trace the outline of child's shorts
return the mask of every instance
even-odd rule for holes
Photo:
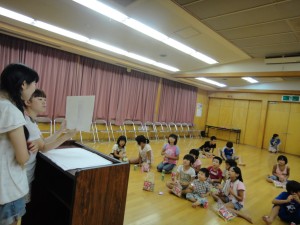
[[[198,195],[199,194],[187,193],[186,195],[186,199],[196,199],[196,201],[197,201],[202,205],[203,205],[207,202],[208,202],[207,198],[203,198]]]
[[[24,197],[9,203],[3,204],[5,205],[0,205],[0,225],[9,225],[15,222],[21,218],[25,213],[26,212],[25,207],[25,201]]]
[[[274,180],[275,181],[279,181],[279,178],[277,176],[273,175],[269,176],[268,177],[268,178]]]
[[[242,209],[243,208],[243,204],[242,206],[239,202],[234,203],[232,202],[233,206],[234,204],[234,209],[238,211]],[[231,200],[227,197],[226,196],[225,201],[226,203],[231,202]]]

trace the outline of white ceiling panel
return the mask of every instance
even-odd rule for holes
[[[261,37],[257,37],[245,38],[240,39],[232,40],[232,42],[240,47],[244,48],[245,47],[256,47],[268,45],[274,45],[281,44],[294,43],[299,42],[294,34],[295,33],[290,32],[290,33],[277,34],[273,35],[269,35]]]
[[[286,21],[278,21],[274,22],[271,22],[242,27],[233,29],[227,29],[219,31],[220,34],[230,40],[236,39],[253,37],[269,35],[282,33],[291,32],[292,30],[288,25]]]
[[[70,0],[0,0],[0,6],[4,7],[37,19],[106,43],[180,69],[179,73],[174,74],[147,64],[94,47],[85,43],[80,42],[28,25],[0,16],[0,33],[10,34],[25,39],[55,47],[60,49],[133,69],[141,70],[157,76],[176,80],[176,75],[180,75],[179,82],[191,84],[206,90],[214,90],[217,88],[183,76],[191,74],[195,75],[206,69],[212,69],[218,66],[235,65],[247,60],[260,61],[266,56],[289,55],[300,55],[300,0],[180,0],[98,0],[106,3],[127,15],[198,51],[216,59],[220,63],[216,65],[209,65],[144,35],[119,23],[105,17]],[[228,73],[227,78],[222,75],[222,79],[227,79],[228,85],[242,87],[248,84],[238,79],[231,80],[232,76]],[[271,84],[275,80],[263,81]],[[266,71],[272,71],[269,66]],[[266,66],[261,64],[259,68]]]

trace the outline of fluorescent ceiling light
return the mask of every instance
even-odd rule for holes
[[[219,87],[226,87],[227,85],[214,81],[206,78],[198,77],[200,78],[194,78],[196,79],[207,83],[215,85]]]
[[[258,81],[250,77],[243,77],[241,78],[249,82],[250,83],[258,83]]]
[[[167,39],[169,38],[165,35],[155,30],[150,27],[149,27],[134,19],[130,18],[128,18],[122,23],[124,24],[131,28],[136,30],[148,36],[152,37],[152,38],[160,41],[161,40]]]
[[[162,40],[162,42],[180,51],[190,55],[195,52],[196,52],[195,50],[175,40],[170,38],[169,38],[165,40]]]
[[[73,39],[83,42],[87,42],[89,39],[86,37],[76,33],[63,29],[59,27],[54,26],[50,24],[45,23],[41,21],[37,21],[37,20],[31,24],[42,29],[44,29],[51,32]]]
[[[107,44],[96,40],[92,40],[92,39],[87,42],[87,43],[100,48],[103,49],[116,53],[122,55],[126,55],[127,53],[128,52],[124,50]]]
[[[23,15],[7,9],[0,7],[0,15],[16,20],[24,23],[31,24],[34,20],[34,19]]]
[[[196,58],[209,64],[214,64],[218,63],[217,61],[199,52],[195,52],[191,54],[192,56]]]
[[[116,21],[121,22],[128,18],[126,15],[104,4],[96,0],[72,0],[86,7],[99,13],[112,19]]]
[[[41,21],[35,20],[29,17],[19,14],[7,9],[0,7],[0,15],[16,20],[26,23],[30,24],[33,26],[49,31],[66,37],[77,40],[81,42],[89,44],[108,51],[128,57],[148,64],[173,72],[178,72],[179,70],[180,69],[152,60],[134,53],[131,53],[117,47],[101,42],[96,40],[90,39],[84,36],[62,28],[46,23]]]
[[[109,51],[125,56],[148,64],[153,65],[160,68],[173,72],[178,72],[179,70],[180,69],[161,63],[157,62],[153,60],[137,54],[125,51],[125,50],[115,47],[99,41],[95,40],[89,40],[87,43],[92,45]]]
[[[94,0],[72,0],[78,3],[91,9],[101,14],[119,22],[146,35],[166,44],[174,48],[191,56],[208,64],[214,64],[218,63],[217,61],[179,42],[171,38],[140,22],[127,16],[124,14],[98,1]]]

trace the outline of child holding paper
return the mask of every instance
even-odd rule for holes
[[[36,89],[29,100],[24,101],[25,109],[25,119],[27,123],[25,125],[29,132],[29,138],[28,140],[32,142],[35,147],[34,150],[31,150],[29,159],[25,165],[26,166],[28,182],[29,182],[29,188],[31,188],[31,184],[34,179],[34,175],[36,160],[37,151],[42,151],[44,152],[55,148],[61,145],[62,143],[71,138],[76,134],[76,130],[66,130],[66,125],[65,120],[61,125],[61,129],[49,137],[43,138],[39,129],[35,121],[36,117],[41,113],[45,112],[46,108],[46,94],[42,90]],[[31,201],[30,200],[30,191],[27,197],[27,202]]]

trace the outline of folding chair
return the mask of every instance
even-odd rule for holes
[[[110,130],[113,138],[114,142],[116,141],[115,134],[124,135],[125,133],[122,127],[122,125],[117,125],[115,124],[115,120],[111,120],[109,123]]]
[[[172,133],[177,135],[179,139],[180,135],[179,137],[178,132],[177,125],[175,123],[171,122],[168,124],[170,135]]]
[[[95,134],[95,130],[93,122],[92,122],[90,126],[90,131],[89,132],[83,131],[79,131],[80,136],[80,140],[82,144],[83,142],[83,135],[84,133],[91,134],[92,134],[94,144],[96,141]]]
[[[151,137],[150,133],[151,134],[154,134],[155,139],[158,140],[158,135],[157,130],[155,124],[149,121],[147,121],[147,123],[146,121],[144,125],[146,132],[146,134],[149,140]]]
[[[147,129],[144,124],[140,121],[133,121],[133,122],[135,126],[136,131],[136,135],[142,134],[147,136]]]
[[[131,134],[133,134],[135,139],[136,135],[137,137],[136,133],[136,130],[134,122],[130,120],[125,120],[123,123],[123,129],[126,137],[128,140],[130,136],[131,137],[130,133]]]
[[[99,142],[100,142],[99,134],[103,133],[106,134],[107,134],[108,140],[110,143],[110,133],[106,120],[100,119],[96,119],[94,122],[95,131],[98,143]]]
[[[49,136],[52,135],[52,120],[48,117],[37,117],[35,120],[42,134],[45,134]]]

